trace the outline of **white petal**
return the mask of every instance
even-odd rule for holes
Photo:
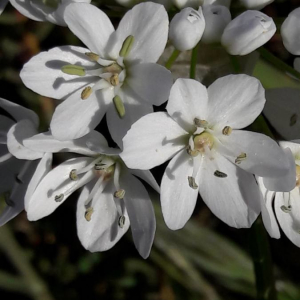
[[[70,173],[73,169],[78,169],[82,168],[86,166],[92,162],[93,158],[83,157],[68,160],[58,166],[47,174],[42,180],[36,189],[29,202],[27,209],[27,216],[29,220],[34,221],[42,218],[52,213],[59,206],[65,201],[72,192],[80,187],[84,184],[89,181],[94,177],[93,170],[89,171],[85,174],[80,179],[76,181],[72,181],[69,177]],[[62,194],[65,196],[59,201],[55,201],[55,197],[60,195]]]
[[[300,138],[300,93],[299,89],[287,88],[277,88],[275,89],[270,89],[266,90],[266,97],[267,101],[263,111],[266,117],[271,124],[280,135],[284,138],[288,140]]]
[[[259,10],[263,8],[273,2],[275,0],[240,0],[241,3],[248,9],[252,9]]]
[[[171,89],[169,100],[166,108],[169,115],[183,128],[187,131],[191,132],[195,131],[195,126],[194,119],[197,118],[201,120],[205,120],[207,116],[208,94],[205,86],[195,80],[191,79],[177,79]]]
[[[276,142],[267,136],[262,134],[248,131],[238,130],[233,130],[229,136],[223,136],[219,138],[224,145],[219,144],[219,151],[231,161],[244,170],[262,177],[272,177],[270,178],[285,176],[289,169],[288,159],[283,150],[278,145]],[[247,155],[240,160],[237,158],[241,155],[244,156]]]
[[[160,193],[160,188],[151,172],[152,171],[146,170],[139,170],[129,169],[130,173],[138,177],[143,180],[150,185],[153,189],[159,193]]]
[[[148,2],[146,3],[142,3],[137,5],[126,13],[119,24],[116,34],[112,35],[110,42],[113,48],[109,51],[112,57],[117,58],[122,47],[124,40],[130,35],[134,36],[134,42],[131,50],[129,54],[126,58],[127,61],[146,62],[156,62],[161,55],[166,45],[168,37],[168,25],[169,25],[167,12],[163,6],[155,3]]]
[[[37,128],[39,124],[39,119],[37,115],[31,110],[17,104],[9,101],[2,98],[0,98],[0,107],[7,111],[17,122],[21,120],[26,119],[30,120]]]
[[[144,64],[136,64],[128,68],[128,75],[126,79],[126,83],[131,87],[133,91],[139,95],[146,103],[153,105],[160,105],[166,101],[169,97],[170,90],[173,82],[171,73],[167,69],[160,65],[152,63],[148,63]]]
[[[44,21],[46,20],[44,14],[37,10],[31,5],[31,1],[25,0],[9,0],[10,2],[20,13],[29,18],[36,21]]]
[[[102,58],[106,58],[107,49],[106,51],[107,44],[110,36],[114,31],[114,28],[111,22],[105,13],[100,10],[96,6],[85,3],[75,3],[68,6],[65,11],[64,17],[67,24],[71,31],[93,52],[101,56]]]
[[[121,152],[121,150],[117,148],[113,148],[109,147],[106,145],[100,145],[98,140],[94,139],[88,139],[86,143],[87,147],[92,151],[96,153],[99,153],[113,156],[115,155],[119,155]]]
[[[25,210],[29,209],[28,208],[29,203],[34,192],[38,185],[41,181],[50,171],[52,167],[52,162],[53,156],[52,158],[52,153],[45,153],[41,160],[39,162],[34,173],[31,178],[28,185],[24,198]]]
[[[284,176],[277,178],[270,178],[266,177],[262,179],[266,188],[271,191],[288,192],[294,189],[296,185],[296,166],[294,157],[290,149],[286,148],[284,151],[287,157],[288,171],[285,176]]]
[[[284,46],[289,52],[295,55],[300,55],[300,43],[299,39],[300,29],[300,8],[297,8],[291,12],[288,16],[283,23],[281,27],[281,34]]]
[[[239,168],[217,153],[215,153],[213,160],[205,156],[200,171],[199,192],[204,201],[210,209],[217,217],[230,226],[237,228],[249,228],[257,217],[260,211],[260,199],[261,195],[253,175]],[[228,177],[219,177],[215,175],[216,170],[225,173]]]
[[[220,127],[229,126],[236,129],[243,128],[251,124],[256,119],[263,109],[265,102],[264,90],[260,82],[256,78],[241,74],[239,75],[230,75],[217,79],[208,89],[208,96],[209,100],[208,109],[209,113],[207,119],[210,125],[216,124]]]
[[[261,177],[257,177],[257,181],[263,197],[260,198],[261,202],[261,209],[262,219],[265,227],[267,231],[272,238],[280,238],[280,233],[276,218],[273,209],[273,201],[275,197],[275,192],[267,190],[263,182],[263,178]]]
[[[56,108],[50,125],[51,131],[54,137],[60,140],[69,140],[79,138],[91,132],[100,122],[106,112],[108,103],[112,100],[113,92],[110,88],[103,90],[99,90],[91,94],[88,99],[82,100],[80,95],[82,91],[78,91],[73,94]]]
[[[155,113],[152,113],[145,116],[135,123],[133,125],[126,135],[123,140],[124,150],[120,155],[128,167],[134,169],[150,169],[161,164],[169,159],[177,152],[186,146],[188,137],[186,132],[170,117],[165,112],[159,112]]]
[[[99,153],[91,150],[86,145],[87,141],[92,140],[99,146],[107,146],[107,142],[103,135],[98,132],[93,130],[88,134],[81,138],[75,140],[63,141],[56,140],[51,134],[51,132],[47,132],[36,135],[28,139],[24,140],[24,145],[28,148],[32,149],[36,151],[56,153],[57,152],[70,152],[82,154],[87,156],[92,155]]]
[[[10,152],[11,153],[16,157],[20,159],[27,159],[32,160],[43,157],[44,152],[34,151],[24,146],[23,143],[24,139],[31,137],[37,133],[37,131],[34,124],[29,120],[25,119],[20,121],[11,127],[7,135],[7,146]]]
[[[8,2],[8,0],[2,0],[2,2],[0,4],[0,15],[1,15],[5,8]]]
[[[21,71],[20,76],[24,84],[35,92],[47,97],[51,97],[57,99],[59,99],[67,97],[77,90],[82,88],[98,79],[94,76],[86,75],[82,77],[74,75],[69,75],[62,72],[61,68],[66,65],[72,64],[81,66],[87,69],[95,69],[97,65],[95,62],[91,62],[84,53],[89,52],[89,50],[81,47],[69,46],[64,46],[58,47],[52,49],[47,52],[42,52],[32,58],[26,63]]]
[[[128,88],[125,93],[121,94],[120,96],[124,104],[125,110],[125,116],[121,119],[118,114],[114,106],[115,105],[110,105],[110,106],[107,112],[106,119],[109,131],[113,139],[122,150],[123,145],[122,140],[125,135],[132,125],[134,123],[142,117],[148,114],[153,112],[152,106],[145,103],[138,102],[128,94]]]
[[[277,192],[275,198],[275,212],[279,223],[286,236],[297,246],[300,247],[300,233],[299,235],[300,229],[300,199],[299,188],[295,188],[291,193],[285,193]],[[291,205],[291,212],[285,212],[282,208],[282,206],[288,207],[286,206]]]
[[[123,211],[125,218],[125,222],[123,228],[118,225],[119,217],[120,217],[118,213],[113,195],[113,185],[111,181],[102,193],[97,193],[92,201],[93,212],[91,215],[90,221],[87,221],[86,217],[86,207],[84,203],[93,187],[94,182],[89,183],[88,185],[84,187],[80,195],[77,205],[77,231],[79,239],[84,247],[92,252],[108,250],[113,247],[126,232],[128,230],[130,223],[129,218],[124,203],[123,204]]]
[[[194,189],[189,186],[188,177],[193,175],[193,160],[185,151],[181,151],[174,156],[168,165],[163,176],[161,186],[161,203],[163,216],[167,226],[172,230],[176,230],[182,228],[190,218],[194,210],[196,204],[198,193],[198,188]],[[195,180],[198,185],[199,179],[199,171]]]
[[[125,188],[125,195],[124,200],[130,221],[131,227],[134,243],[139,253],[144,259],[149,256],[153,241],[156,228],[156,223],[153,206],[149,196],[145,188],[140,181],[133,176],[128,172],[121,172],[120,182],[121,188]]]

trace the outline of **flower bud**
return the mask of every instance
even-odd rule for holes
[[[173,0],[174,5],[179,9],[182,9],[187,7],[191,7],[196,9],[200,8],[198,7],[203,4],[203,0]]]
[[[231,55],[245,55],[250,53],[255,50],[269,41],[276,31],[276,27],[273,19],[262,13],[257,11],[248,10],[237,17],[230,22],[225,29],[223,33],[221,41],[223,45]]]
[[[206,25],[205,28],[202,38],[202,42],[209,44],[212,43],[220,43],[223,32],[228,23],[231,21],[231,16],[230,12],[227,7],[220,5],[207,5],[203,7],[203,13],[205,20]]]
[[[283,23],[281,28],[281,32],[283,43],[286,49],[291,53],[295,55],[300,55],[300,38],[299,40],[300,32],[300,7],[291,12],[288,16]]]
[[[263,8],[274,1],[275,0],[240,0],[241,3],[248,9],[252,9],[259,10]]]
[[[205,22],[202,11],[200,6],[198,11],[191,8],[186,8],[174,16],[170,24],[169,37],[175,48],[181,51],[189,50],[195,47],[200,40],[203,34],[205,26]]]

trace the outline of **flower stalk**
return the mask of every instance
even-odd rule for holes
[[[169,70],[170,70],[173,64],[176,60],[180,54],[181,52],[179,50],[175,49],[174,50],[167,62],[166,61],[165,67]]]

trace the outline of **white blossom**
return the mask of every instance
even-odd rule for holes
[[[276,27],[273,19],[259,11],[248,10],[237,17],[230,22],[225,29],[222,36],[221,40],[222,44],[231,55],[245,55],[250,53],[255,50],[269,41],[276,31]]]
[[[260,211],[260,194],[253,173],[261,176],[276,177],[283,176],[288,172],[287,159],[282,149],[270,138],[262,134],[240,130],[252,123],[261,112],[265,103],[264,90],[258,80],[246,75],[230,75],[218,79],[207,89],[199,82],[189,79],[178,79],[172,87],[166,113],[162,112],[153,113],[143,117],[134,124],[123,139],[124,150],[120,155],[129,168],[148,169],[157,166],[170,159],[171,160],[163,176],[161,187],[161,200],[162,210],[167,226],[172,229],[178,229],[183,227],[190,217],[195,207],[198,191],[205,202],[214,214],[227,224],[234,227],[250,227]]]
[[[172,0],[174,5],[179,9],[182,9],[187,7],[191,7],[195,9],[198,9],[200,5],[204,4],[203,3],[203,0]]]
[[[252,9],[259,10],[263,8],[273,2],[275,0],[240,0],[241,3],[248,9]]]

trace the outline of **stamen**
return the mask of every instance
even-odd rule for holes
[[[124,215],[123,215],[119,217],[118,224],[120,228],[123,228],[125,224],[125,221],[126,219]]]
[[[70,75],[85,76],[86,74],[85,69],[81,66],[75,65],[69,64],[71,65],[66,65],[61,68],[61,71],[66,74]]]
[[[225,126],[222,131],[222,134],[225,135],[229,136],[232,132],[232,128],[229,126]]]
[[[89,204],[95,195],[98,191],[104,180],[104,175],[102,175],[97,181],[94,186],[88,197],[84,203],[85,206],[89,205]]]
[[[91,52],[86,52],[85,55],[91,60],[97,62],[100,57],[98,54]]]
[[[241,162],[245,160],[247,157],[246,153],[242,152],[235,160],[236,165],[237,164],[241,164]]]
[[[190,145],[189,147],[188,145],[187,150],[188,155],[193,156],[191,157],[195,157],[200,153],[196,150],[192,150]]]
[[[104,68],[103,71],[105,73],[107,73],[120,74],[122,71],[123,70],[121,66],[116,63],[114,63]]]
[[[194,122],[197,127],[206,128],[208,127],[208,122],[205,120],[203,120],[196,118],[195,117]]]
[[[91,95],[92,91],[92,87],[88,86],[89,87],[84,88],[81,94],[81,99],[84,100],[85,100]]]
[[[283,205],[279,208],[283,209],[281,210],[286,213],[290,213],[292,209],[292,206],[291,205],[287,206]]]
[[[63,194],[56,195],[54,199],[56,202],[61,202],[64,198],[64,194],[62,193]]]
[[[198,186],[195,181],[195,178],[191,176],[188,176],[188,182],[190,187],[194,189],[197,189],[198,187]]]
[[[218,170],[217,169],[214,173],[215,176],[221,178],[226,178],[227,176],[227,174],[222,172]]]
[[[121,49],[119,53],[119,56],[123,57],[127,57],[129,54],[132,48],[134,41],[134,36],[130,35],[124,40],[124,41]]]
[[[84,217],[85,215],[85,219],[89,222],[91,219],[92,215],[94,211],[93,207],[88,207],[90,208],[87,208]]]
[[[118,74],[114,74],[110,77],[110,81],[111,85],[115,86],[119,85],[119,78]]]
[[[113,98],[113,102],[117,112],[120,118],[123,118],[125,115],[125,107],[123,103],[121,98],[118,95]]]
[[[71,171],[69,175],[69,178],[73,181],[74,181],[78,180],[78,176],[77,171],[78,170],[75,169],[71,170]]]
[[[119,199],[123,199],[125,195],[125,190],[124,189],[120,189],[118,190],[114,193],[114,197]]]
[[[84,173],[92,169],[95,165],[96,164],[104,158],[101,154],[99,157],[98,157],[90,163],[85,167],[79,170],[77,170],[77,175]]]

